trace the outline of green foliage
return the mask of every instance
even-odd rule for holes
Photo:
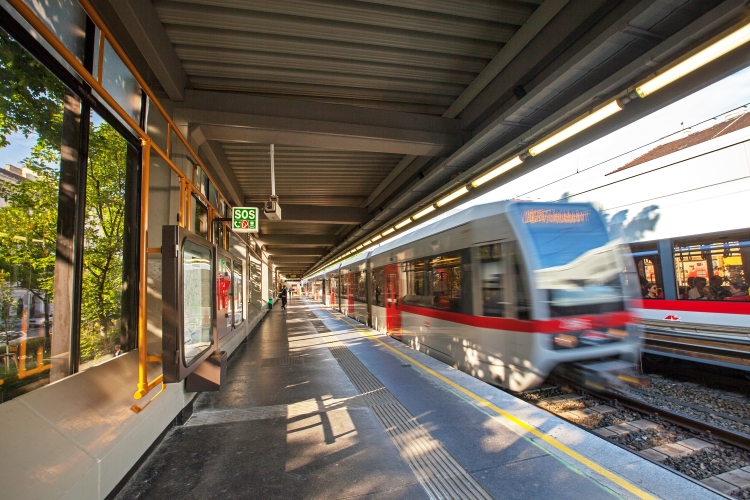
[[[21,132],[26,135],[37,134],[43,144],[59,150],[62,124],[64,85],[17,43],[8,36],[4,31],[0,30],[0,147],[8,146],[7,135],[16,132]]]
[[[8,203],[0,209],[0,270],[12,293],[11,282],[29,289],[47,305],[53,300],[59,194],[59,170],[65,88],[61,82],[0,29],[0,148],[8,145],[7,135],[18,132],[37,136],[37,143],[30,156],[20,163],[35,173],[36,179],[25,179],[16,183],[0,182],[0,197]],[[81,318],[81,364],[112,352],[114,344],[118,342],[122,292],[122,260],[124,225],[125,174],[127,146],[123,138],[107,123],[90,127],[86,198]],[[64,223],[70,223],[73,214],[60,214]]]
[[[127,147],[125,140],[107,123],[91,128],[89,159],[87,178],[85,239],[81,339],[81,363],[112,351],[119,338],[119,324],[122,296],[122,258],[125,210],[125,178]]]

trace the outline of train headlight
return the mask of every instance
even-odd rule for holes
[[[577,347],[579,341],[577,336],[567,334],[559,333],[554,336],[553,341],[556,348],[573,348]]]

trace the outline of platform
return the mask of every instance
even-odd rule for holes
[[[703,487],[406,346],[312,302],[297,300],[283,313],[278,306],[268,313],[253,335],[230,359],[228,380],[220,392],[199,394],[192,415],[183,426],[173,428],[122,490],[117,499],[206,498],[514,498],[522,499],[637,498],[701,499],[722,498]]]

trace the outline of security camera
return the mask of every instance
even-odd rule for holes
[[[265,202],[264,209],[264,213],[269,220],[281,220],[281,208],[278,202],[278,197],[272,196]]]

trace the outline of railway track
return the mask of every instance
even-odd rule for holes
[[[519,394],[520,397],[550,412],[621,446],[702,483],[728,496],[744,500],[750,500],[750,435],[734,431],[688,416],[681,412],[660,407],[615,390],[596,391],[563,381],[558,384]],[[713,409],[701,408],[707,414],[717,413]]]

